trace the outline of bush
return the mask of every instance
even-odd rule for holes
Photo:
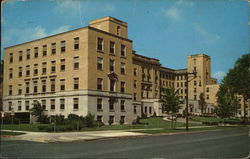
[[[97,121],[97,126],[100,127],[105,125],[103,122],[99,121]]]
[[[13,123],[12,121],[12,117],[8,118],[3,118],[3,124],[13,124],[11,123],[15,124],[19,124],[19,120],[20,121],[18,118],[13,117]]]
[[[124,124],[124,120],[120,120],[119,122],[121,126],[122,125]]]
[[[138,115],[137,118],[135,120],[134,119],[132,123],[133,125],[140,124],[140,119]]]
[[[85,118],[86,127],[91,128],[92,127],[96,127],[97,125],[97,123],[94,119],[94,114],[93,116],[90,112]]]
[[[48,124],[50,122],[49,117],[45,116],[47,115],[42,115],[38,118],[38,122],[40,122],[42,124]]]

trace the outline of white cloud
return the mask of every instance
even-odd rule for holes
[[[115,6],[113,4],[107,3],[106,3],[103,8],[104,11],[114,11],[115,10]]]
[[[70,26],[69,25],[65,25],[50,31],[46,31],[46,29],[40,26],[33,27],[21,29],[9,29],[7,33],[2,37],[3,39],[3,43],[4,47],[12,45],[14,45],[25,42],[41,38],[52,35],[64,32],[69,30],[70,28]]]
[[[213,33],[209,33],[206,28],[201,25],[197,23],[195,23],[194,26],[194,28],[198,34],[200,34],[202,38],[202,41],[201,42],[205,44],[212,44],[216,42],[222,38],[217,34]]]
[[[169,18],[173,20],[177,20],[177,21],[182,19],[181,14],[181,10],[175,7],[173,7],[167,10],[165,10],[165,15]]]
[[[218,79],[220,82],[226,74],[226,73],[222,71],[218,71],[214,73],[213,76],[213,77]]]
[[[191,1],[177,0],[173,5],[168,8],[164,9],[163,11],[166,17],[167,17],[171,20],[175,21],[179,21],[183,19],[185,11],[186,8],[190,8],[193,7],[194,3]]]

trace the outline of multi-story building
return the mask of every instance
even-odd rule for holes
[[[14,111],[16,115],[27,115],[34,101],[39,101],[49,116],[59,115],[60,114],[66,117],[72,113],[83,116],[85,116],[89,113],[94,114],[96,119],[105,123],[118,123],[123,120],[126,123],[131,123],[137,116],[141,116],[143,112],[149,116],[154,114],[162,115],[162,110],[159,100],[161,96],[161,88],[174,88],[178,90],[181,99],[185,99],[186,90],[185,81],[186,78],[185,73],[197,70],[197,77],[193,81],[189,83],[189,96],[191,100],[198,100],[200,92],[204,92],[207,102],[212,104],[216,104],[215,93],[218,88],[216,80],[210,77],[210,57],[206,55],[202,54],[188,56],[187,65],[187,69],[176,70],[164,67],[162,67],[158,59],[154,59],[137,54],[133,49],[133,44],[132,40],[128,39],[127,27],[127,23],[111,17],[105,17],[97,20],[90,21],[89,26],[58,34],[9,47],[4,49],[4,78],[3,99],[4,111],[8,112]]]

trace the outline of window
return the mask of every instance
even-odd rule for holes
[[[137,70],[138,69],[134,68],[134,76],[137,76]]]
[[[60,67],[60,69],[63,73],[65,70],[65,59],[61,59],[60,62],[61,62]]]
[[[144,107],[144,113],[147,114],[147,107]]]
[[[38,91],[37,81],[33,81],[33,93],[37,93]]]
[[[19,84],[18,87],[18,95],[21,95],[22,93],[22,84]]]
[[[51,54],[54,55],[56,54],[56,43],[52,43],[51,46]]]
[[[74,110],[78,109],[79,105],[79,99],[77,98],[73,98],[73,106],[74,104],[73,108]]]
[[[73,61],[74,65],[74,70],[80,69],[79,68],[79,56],[75,56],[77,57],[74,57]]]
[[[209,100],[209,95],[207,95],[206,99]]]
[[[34,64],[34,76],[37,76],[38,74],[38,64]]]
[[[12,95],[12,85],[9,85],[9,95]]]
[[[194,96],[194,100],[197,100],[197,96],[195,94]]]
[[[102,90],[103,80],[102,78],[98,78],[97,81],[97,90]]]
[[[209,87],[207,87],[206,90],[206,92],[209,92]]]
[[[9,111],[13,110],[12,109],[12,102],[10,100],[9,105]]]
[[[152,114],[152,107],[149,107],[149,113]]]
[[[29,101],[25,101],[25,109],[28,110],[29,110]]]
[[[9,63],[12,63],[13,61],[13,53],[10,53],[9,59]]]
[[[110,72],[114,72],[115,65],[115,61],[112,59],[110,59]]]
[[[42,80],[42,92],[45,93],[46,91],[46,80]]]
[[[97,115],[97,120],[98,122],[102,122],[102,116],[101,115]]]
[[[102,111],[102,100],[103,99],[99,98],[97,100],[97,111]]]
[[[65,44],[66,43],[65,40],[63,41],[61,41],[61,53],[65,52],[66,49]]]
[[[12,79],[13,77],[13,69],[11,67],[9,70],[9,79]]]
[[[97,68],[98,70],[102,70],[103,68],[103,58],[99,57],[97,57]]]
[[[18,109],[20,112],[22,108],[21,104],[22,106],[22,102],[20,101],[18,101]]]
[[[122,81],[121,84],[121,92],[124,93],[125,91],[125,82]]]
[[[111,79],[110,80],[110,91],[114,92],[115,90],[115,80]]]
[[[115,53],[115,42],[111,41],[110,42],[110,54],[114,55]]]
[[[45,110],[46,110],[46,100],[42,100],[41,102],[42,106],[42,109]]]
[[[43,56],[46,56],[47,54],[47,45],[43,45]]]
[[[79,78],[74,78],[74,90],[78,90],[79,88]]]
[[[74,49],[77,50],[79,49],[79,37],[75,37],[77,38],[74,38]]]
[[[114,112],[114,101],[115,100],[111,99],[109,101],[109,110],[110,112]]]
[[[22,51],[19,51],[19,61],[22,61],[23,58],[22,53],[23,55]]]
[[[197,91],[195,87],[194,89],[194,93],[198,92]]]
[[[27,49],[26,52],[26,59],[29,60],[30,58],[30,49]]]
[[[198,85],[197,84],[196,80],[195,82],[194,80],[194,86]]]
[[[181,87],[183,87],[183,82],[181,82]]]
[[[61,79],[60,82],[60,89],[61,91],[65,91],[65,79]]]
[[[18,77],[22,77],[22,67],[19,67],[18,70]]]
[[[136,97],[137,95],[138,94],[134,93],[134,101],[138,100],[137,99]]]
[[[121,63],[121,74],[125,74],[125,63]]]
[[[103,39],[102,38],[98,38],[97,41],[97,50],[99,51],[103,51],[104,47],[103,46]]]
[[[125,116],[121,116],[120,119],[120,123],[123,124],[125,123]]]
[[[134,80],[134,88],[137,88],[137,82],[138,81]]]
[[[50,106],[51,110],[55,110],[55,99],[51,99],[50,101],[50,105],[51,107]]]
[[[26,76],[30,76],[30,65],[27,65],[26,68]]]
[[[38,58],[38,47],[35,47],[34,50],[34,58]]]
[[[63,110],[65,109],[65,99],[60,99],[60,109]]]
[[[125,45],[121,45],[121,57],[126,57],[126,46]]]
[[[177,82],[177,87],[179,87],[179,82]]]
[[[119,37],[120,33],[120,26],[117,26],[117,34]]]
[[[196,72],[197,71],[196,68],[195,66],[193,71]]]
[[[50,79],[51,87],[51,92],[55,92],[55,79]]]
[[[29,82],[24,83],[26,84],[26,94],[29,94]]]
[[[109,116],[109,123],[110,125],[114,123],[114,116]]]
[[[121,100],[121,104],[120,102],[121,105],[120,106],[121,112],[125,112],[125,100]]]
[[[42,65],[42,74],[46,74],[46,69],[47,71],[46,67],[47,63],[45,62],[43,62]]]
[[[51,61],[51,73],[55,73],[56,71],[56,61]]]
[[[134,107],[134,113],[136,114],[137,113],[137,109],[135,105]]]

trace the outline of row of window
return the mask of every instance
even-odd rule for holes
[[[103,110],[103,100],[102,98],[98,98],[97,101],[97,111],[102,112]],[[115,110],[115,100],[111,99],[109,101],[109,110],[110,112],[114,112]],[[125,100],[120,100],[120,110],[121,112],[125,112],[126,111],[125,106]]]
[[[115,117],[112,115],[110,115],[108,119],[108,123],[111,124],[113,124],[115,120]],[[97,115],[97,119],[95,119],[99,122],[103,122],[103,116],[101,115]],[[120,116],[119,124],[120,122],[121,124],[125,123],[125,116]]]
[[[116,88],[116,83],[119,82],[114,79],[109,79],[109,91],[113,92],[117,91]],[[103,90],[103,79],[101,78],[97,78],[97,90]],[[120,83],[120,91],[121,93],[125,93],[126,89],[126,82],[122,81]]]
[[[78,70],[79,68],[79,58],[78,56],[73,58],[73,68],[74,70]],[[50,73],[56,73],[56,61],[51,61],[50,64]],[[66,66],[65,61],[66,63],[65,59],[61,59],[60,62],[60,71],[63,72],[66,70]],[[47,73],[48,72],[47,69],[47,62],[43,62],[42,64],[42,68],[41,73],[43,75]],[[33,76],[38,76],[39,73],[38,64],[34,64],[33,69]],[[29,77],[31,74],[31,70],[30,65],[26,65],[26,77]],[[19,66],[21,67],[18,67],[18,75],[16,76],[21,77],[23,76],[23,67]],[[13,77],[13,68],[10,68],[9,71],[9,78],[12,79]]]
[[[46,104],[46,100],[41,100],[41,105],[44,110],[49,110],[49,109],[53,111],[54,110],[56,109],[56,104],[55,99],[51,99],[49,100],[50,104],[50,106],[49,108]],[[25,101],[25,105],[24,103],[25,109],[22,107],[22,101],[18,101],[17,109],[18,111],[22,111],[24,110],[29,111],[30,109],[30,105],[31,105],[30,101]],[[73,107],[72,105],[73,110],[78,110],[79,108],[79,98],[73,98]],[[60,100],[60,110],[64,110],[65,108],[65,100],[66,99],[62,98]],[[13,104],[10,100],[9,105],[9,111],[13,110],[14,108],[13,109]],[[36,102],[35,99],[32,104]]]
[[[40,93],[52,92],[56,92],[56,79],[53,78],[49,80],[50,82],[49,87],[50,85],[50,91],[47,90],[49,90],[48,88],[47,81],[46,79],[42,79],[41,82],[41,89],[39,92],[38,87],[38,80],[33,80],[33,89],[32,93],[36,94],[37,93],[42,92]],[[78,90],[79,88],[79,78],[77,77],[78,78],[73,78],[73,90]],[[25,84],[25,94],[29,94],[31,93],[30,86],[31,81],[26,81]],[[65,91],[65,79],[60,79],[60,91]],[[17,94],[20,95],[24,94],[23,93],[23,88],[22,84],[18,84],[18,90]],[[9,95],[13,95],[13,86],[11,85],[9,85]]]
[[[101,70],[102,72],[103,68],[103,58],[101,57],[97,57],[97,70]],[[109,62],[109,68],[110,72],[115,72],[115,61],[114,59],[110,59]],[[126,74],[126,64],[123,62],[121,62],[120,65],[120,70],[121,74]]]
[[[106,48],[104,46],[105,42],[104,44],[104,39],[99,37],[97,39],[97,51],[102,52],[104,52],[104,48]],[[116,53],[116,45],[114,41],[109,41],[109,54],[111,55],[115,55]],[[120,57],[126,57],[126,46],[123,44],[121,44],[120,47]]]
[[[66,52],[66,41],[64,40],[63,39],[60,43],[60,52],[62,53]],[[74,38],[74,50],[78,50],[79,48],[79,37],[75,37],[77,38]],[[57,47],[56,48],[56,43],[54,42],[55,43],[51,43],[51,55],[55,55],[57,51],[56,49]],[[48,56],[47,55],[47,45],[43,45],[42,48],[42,57]],[[34,51],[33,52],[34,56],[32,57],[37,58],[39,57],[39,49],[38,47],[34,47]],[[26,49],[26,60],[27,60],[31,59],[31,49]],[[23,51],[19,51],[18,61],[20,62],[23,61]],[[14,59],[13,54],[14,53],[10,53],[9,59],[9,63],[12,63]]]

